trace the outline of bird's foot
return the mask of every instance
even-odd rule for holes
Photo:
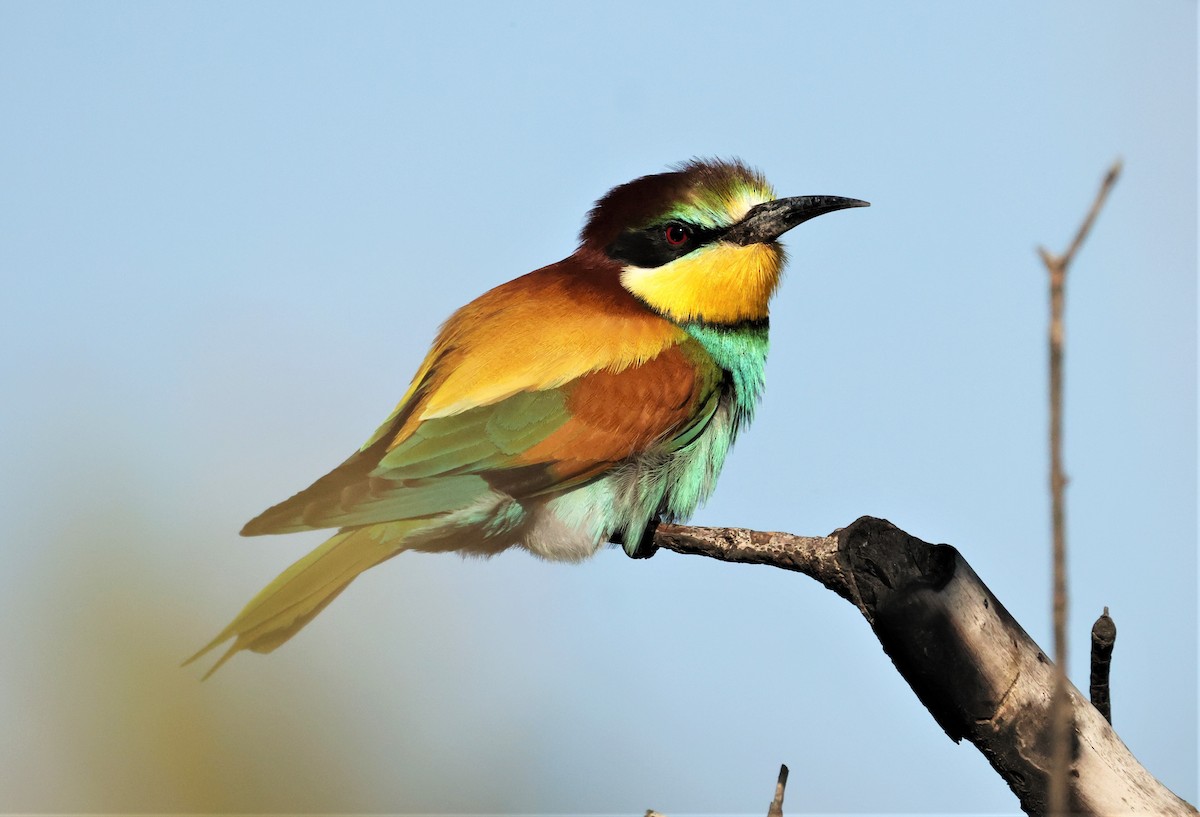
[[[659,523],[656,519],[648,524],[639,540],[631,546],[626,540],[626,531],[618,531],[609,538],[612,542],[621,545],[629,557],[635,559],[643,559],[650,558],[657,552],[658,548],[654,541],[655,534]]]

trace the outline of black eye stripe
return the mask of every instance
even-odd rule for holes
[[[626,230],[614,241],[606,247],[606,254],[617,261],[644,268],[654,268],[670,262],[716,240],[726,232],[726,228],[708,228],[678,220],[670,220],[656,223],[644,228]],[[680,237],[678,232],[668,236],[669,228],[680,227],[687,234],[676,242],[671,239]]]

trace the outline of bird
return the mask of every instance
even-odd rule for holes
[[[270,653],[297,633],[364,571],[407,550],[489,556],[514,546],[547,560],[581,562],[612,541],[634,557],[646,552],[659,522],[684,521],[710,496],[734,439],[752,417],[762,392],[768,344],[768,307],[785,265],[781,235],[809,219],[841,209],[870,206],[859,199],[820,195],[778,198],[763,175],[737,159],[694,159],[614,187],[592,206],[571,256],[499,285],[458,310],[444,323],[397,407],[357,451],[314,484],[256,516],[240,532],[246,536],[337,528],[332,537],[282,572],[185,665],[232,639],[205,679],[241,650]]]

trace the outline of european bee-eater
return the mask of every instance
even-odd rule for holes
[[[338,533],[275,578],[191,661],[231,638],[235,641],[208,674],[241,649],[268,653],[292,637],[362,572],[406,550],[490,555],[515,545],[549,560],[580,561],[611,541],[622,542],[631,556],[660,520],[686,520],[709,495],[739,429],[750,419],[762,390],[768,342],[768,306],[785,266],[779,236],[807,219],[867,202],[832,196],[777,198],[764,178],[738,161],[695,161],[615,187],[594,205],[576,251],[565,259],[498,286],[457,311],[444,325],[396,409],[358,451],[308,488],[245,524],[243,536],[336,528]]]

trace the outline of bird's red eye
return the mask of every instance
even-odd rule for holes
[[[690,237],[690,232],[688,228],[678,223],[671,223],[665,226],[664,235],[667,243],[676,247],[683,245]]]

